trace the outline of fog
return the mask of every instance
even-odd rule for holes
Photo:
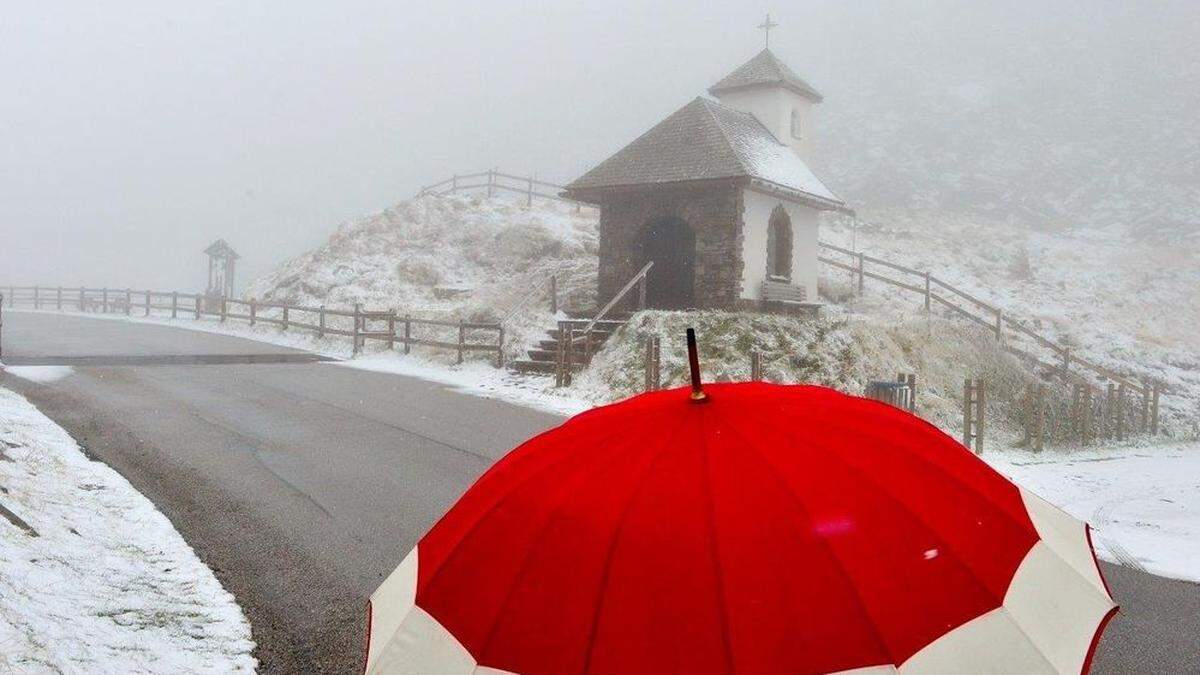
[[[779,25],[770,38],[772,49],[827,96],[819,118],[817,167],[858,206],[975,210],[1007,217],[1013,202],[1055,226],[1101,225],[1138,215],[1150,229],[1195,232],[1197,200],[1200,2],[884,2],[724,3],[664,2],[448,3],[261,1],[19,3],[8,1],[0,26],[0,282],[194,289],[204,285],[204,246],[221,236],[243,255],[239,284],[321,241],[338,223],[409,197],[423,184],[492,166],[558,181],[570,180],[694,97],[763,47],[759,24],[768,10]]]

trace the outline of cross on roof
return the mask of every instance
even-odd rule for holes
[[[768,12],[764,23],[759,25],[758,28],[764,30],[764,47],[769,49],[769,38],[770,30],[778,26],[778,24],[772,21]]]

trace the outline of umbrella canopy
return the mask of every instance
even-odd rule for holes
[[[686,388],[650,393],[585,413],[515,449],[482,476],[421,541],[371,598],[367,670],[371,673],[518,673],[522,675],[672,673],[1078,673],[1086,671],[1099,634],[1116,609],[1092,553],[1087,526],[1011,483],[934,426],[891,406],[818,387],[748,383],[709,386],[707,401],[694,401]]]

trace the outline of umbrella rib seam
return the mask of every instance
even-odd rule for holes
[[[866,603],[859,593],[858,589],[840,556],[836,554],[831,546],[820,537],[816,537],[817,541],[835,563],[834,567],[845,581],[862,613],[867,619],[867,625],[875,636],[879,647],[890,660],[889,666],[898,667],[895,657],[879,629]],[[751,451],[767,469],[767,473],[778,483],[781,489],[791,500],[795,508],[804,519],[811,525],[813,520],[806,506],[795,492],[779,475],[777,467],[763,456],[751,443],[742,432],[726,421],[723,415],[722,420],[727,428],[742,441],[743,445]]]
[[[699,422],[700,431],[698,438],[703,447],[701,455],[703,459],[704,479],[706,487],[707,515],[710,538],[710,549],[717,585],[718,606],[722,628],[723,645],[727,663],[728,672],[732,674],[737,672],[734,658],[724,575],[720,557],[715,511],[715,496],[713,491],[712,470],[712,449],[704,432],[704,419],[702,415]]]

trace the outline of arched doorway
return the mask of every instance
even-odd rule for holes
[[[646,300],[648,307],[666,309],[685,309],[694,307],[694,279],[695,235],[686,222],[676,217],[665,217],[651,221],[641,235],[642,264],[651,260],[655,263],[647,275]]]

